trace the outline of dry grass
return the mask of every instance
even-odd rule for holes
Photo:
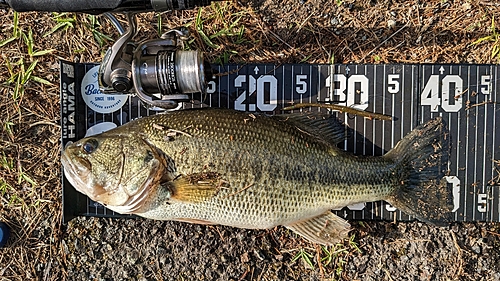
[[[191,30],[194,38],[189,47],[203,50],[208,60],[214,62],[237,62],[380,63],[498,63],[498,57],[491,57],[494,41],[489,39],[473,46],[475,41],[492,35],[491,24],[493,17],[500,18],[500,6],[491,1],[417,1],[335,1],[307,1],[303,5],[299,1],[244,0],[218,3],[199,11],[179,11],[162,15],[163,27],[185,25]],[[0,11],[1,41],[14,37],[0,49],[0,108],[1,116],[0,163],[0,220],[11,226],[13,234],[7,247],[0,250],[0,280],[65,280],[65,269],[68,247],[61,242],[66,229],[61,224],[60,146],[58,70],[58,59],[87,62],[100,60],[109,42],[105,40],[102,47],[90,28],[117,39],[117,33],[104,18],[97,18],[102,26],[93,24],[92,18],[86,15],[63,15],[57,18],[47,13],[31,13],[19,14],[19,22],[16,27],[13,11]],[[158,19],[153,13],[140,15],[140,35],[143,39],[156,37]],[[33,42],[22,38],[29,38],[30,29],[33,34]],[[28,69],[36,62],[31,73]],[[59,24],[60,28],[51,32]]]

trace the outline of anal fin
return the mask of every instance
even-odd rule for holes
[[[343,239],[348,237],[348,233],[350,229],[350,225],[347,221],[328,211],[325,213],[313,218],[285,226],[289,229],[302,236],[312,242],[324,245],[334,245],[342,241]]]
[[[210,199],[217,194],[224,182],[217,173],[196,173],[192,174],[181,176],[172,181],[164,183],[171,191],[171,199],[177,201],[195,203]]]

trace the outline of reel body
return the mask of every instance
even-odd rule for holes
[[[206,76],[210,68],[205,68],[202,53],[198,51],[182,50],[183,43],[189,38],[189,31],[184,27],[172,29],[163,34],[161,38],[149,40],[137,44],[132,40],[137,31],[137,24],[134,14],[128,12],[127,17],[129,24],[128,29],[114,44],[107,52],[99,69],[99,83],[102,93],[134,93],[146,104],[152,108],[165,109],[174,109],[181,102],[190,100],[190,94],[197,93],[204,93],[206,86]]]

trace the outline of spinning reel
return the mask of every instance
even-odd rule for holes
[[[186,27],[174,28],[164,33],[160,38],[149,40],[136,44],[133,39],[137,32],[137,22],[134,13],[127,13],[128,29],[113,45],[107,52],[101,64],[99,71],[99,85],[103,93],[134,93],[146,104],[155,109],[174,109],[181,102],[190,100],[190,94],[197,93],[205,94],[206,84],[205,77],[210,75],[210,67],[205,68],[202,52],[196,51],[188,51],[182,50],[183,43],[189,38],[189,31]]]

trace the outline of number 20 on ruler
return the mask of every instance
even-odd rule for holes
[[[247,75],[238,75],[234,80],[234,87],[237,89],[244,89],[243,91],[239,92],[234,104],[234,109],[243,111],[247,110],[245,102],[247,94],[244,84],[248,82],[248,97],[256,93],[256,104],[248,104],[248,111],[256,111],[257,108],[262,111],[272,111],[277,107],[277,103],[278,89],[277,91],[278,80],[272,75],[261,75],[257,78],[250,75],[249,74],[247,82]],[[211,94],[216,92],[216,85],[214,81],[209,81],[207,89],[207,93]],[[269,95],[269,101],[267,104],[265,97],[267,91]]]

